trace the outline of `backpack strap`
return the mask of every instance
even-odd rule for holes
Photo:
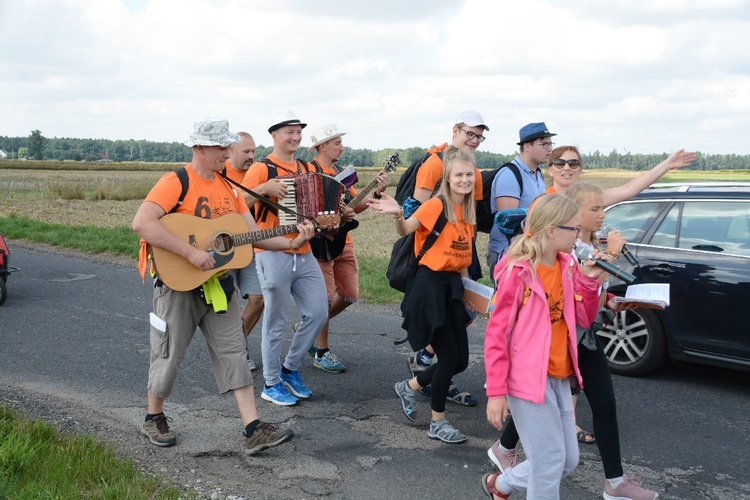
[[[515,177],[520,188],[519,197],[522,196],[524,187],[523,182],[522,176],[519,169],[518,165],[512,162],[508,162],[503,165],[500,168],[508,167],[513,173]]]
[[[188,192],[189,186],[189,178],[188,173],[186,168],[184,166],[175,172],[181,184],[181,193],[178,199],[177,203],[168,213],[174,213],[183,203],[186,196]]]
[[[439,216],[432,230],[426,239],[424,244],[422,248],[416,258],[417,265],[420,261],[420,260],[428,250],[432,247],[444,228],[447,223],[447,218],[445,214],[445,210],[444,205]],[[444,201],[440,198],[442,203]]]

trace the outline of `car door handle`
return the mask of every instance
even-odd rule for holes
[[[665,265],[658,265],[660,266],[656,266],[652,267],[651,272],[658,275],[663,276],[669,276],[673,274],[674,274],[674,270],[671,266]]]

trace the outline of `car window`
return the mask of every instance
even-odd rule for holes
[[[726,253],[750,256],[750,203],[723,201],[697,201],[674,205],[654,234],[650,242],[653,245]]]
[[[628,242],[639,243],[655,219],[661,213],[667,202],[630,202],[616,205],[609,208],[606,213],[606,224],[620,231]]]

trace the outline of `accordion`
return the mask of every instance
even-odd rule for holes
[[[317,172],[286,177],[279,177],[279,180],[287,186],[287,196],[278,203],[294,211],[301,217],[297,217],[284,211],[279,211],[279,225],[302,223],[302,218],[312,217],[322,226],[334,226],[321,229],[322,234],[335,234],[338,229],[339,220],[338,216],[343,195],[345,191],[345,186],[331,176]],[[336,222],[332,224],[322,223],[322,219],[329,215],[336,216]]]

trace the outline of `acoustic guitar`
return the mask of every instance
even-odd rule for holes
[[[203,271],[184,258],[160,247],[150,246],[156,270],[160,279],[170,288],[177,291],[187,291],[192,290],[203,284],[212,276],[224,270],[244,268],[252,262],[254,253],[252,243],[276,237],[299,232],[297,226],[293,224],[247,232],[247,222],[243,216],[237,213],[229,213],[218,218],[208,219],[181,213],[171,213],[162,217],[160,221],[169,232],[199,249],[209,252],[216,261],[215,268]],[[332,220],[328,220],[327,216],[316,218],[317,226],[328,226],[332,223],[337,224],[339,220],[336,214]]]
[[[359,222],[355,219],[350,221],[342,223],[335,234],[324,237],[316,237],[309,241],[314,256],[321,261],[329,261],[333,260],[343,252],[346,242],[346,237],[348,232],[355,229],[359,226]],[[347,204],[341,207],[340,214],[343,214],[345,208],[353,208],[360,204],[365,198],[378,184],[377,176],[369,183]],[[399,158],[398,153],[394,153],[387,159],[381,172],[390,173],[394,171],[399,165]]]

